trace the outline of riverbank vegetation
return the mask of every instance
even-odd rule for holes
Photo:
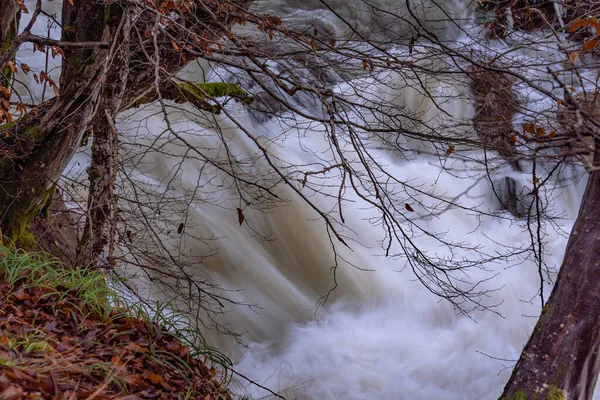
[[[180,322],[175,315],[147,311],[138,305],[129,304],[100,271],[89,268],[70,268],[47,255],[36,253],[29,253],[0,245],[0,399],[64,399],[199,399],[228,400],[232,398],[227,388],[228,372],[221,367],[226,360],[216,352],[190,340],[189,336],[174,333],[173,326]]]

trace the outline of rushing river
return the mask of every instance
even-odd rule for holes
[[[397,248],[395,256],[385,257],[381,244],[385,233],[375,222],[376,212],[348,190],[343,211],[348,248],[329,238],[323,219],[285,183],[274,188],[281,201],[257,211],[240,203],[237,188],[231,180],[168,134],[160,107],[155,105],[124,114],[118,124],[122,134],[122,182],[135,182],[146,191],[134,193],[153,222],[153,227],[166,246],[176,250],[178,259],[196,260],[188,270],[197,280],[226,289],[221,294],[246,306],[225,305],[227,313],[213,316],[216,321],[234,332],[243,332],[244,348],[230,337],[213,331],[206,334],[209,342],[232,357],[238,371],[290,399],[497,399],[540,313],[538,268],[531,257],[514,256],[468,270],[463,277],[466,282],[479,282],[478,291],[490,291],[482,301],[494,311],[473,309],[467,317],[421,285]],[[531,237],[523,221],[473,212],[470,208],[491,214],[500,208],[482,164],[483,152],[463,151],[460,157],[449,157],[443,164],[418,144],[408,145],[408,158],[375,142],[369,152],[392,176],[422,190],[405,192],[415,211],[411,215],[423,229],[443,235],[447,241],[469,243],[489,255],[505,253],[508,248],[527,247]],[[223,114],[218,116],[200,113],[187,104],[169,110],[169,121],[179,135],[214,159],[225,159],[224,142],[251,175],[270,174],[263,160],[252,160],[257,148],[239,127],[247,129],[267,148],[278,166],[289,172],[317,169],[317,161],[331,163],[329,142],[321,125],[287,112],[272,118],[259,118],[238,103],[227,108],[240,127]],[[336,14],[319,1],[263,0],[255,8],[282,16],[288,22],[318,21],[318,29],[343,37],[349,33],[340,16],[351,22],[358,33],[370,32],[378,42],[410,32],[402,24],[390,25],[390,16],[375,14],[365,1],[330,2]],[[546,264],[558,269],[586,181],[580,169],[564,169],[552,201],[553,213],[564,217],[545,228]],[[384,78],[377,82],[359,76],[352,85],[366,87],[395,104],[417,111],[432,126],[441,125],[444,118],[423,93],[408,88],[388,94]],[[418,15],[425,15],[430,27],[450,41],[469,42],[459,30],[438,22],[439,9],[418,7]],[[499,182],[507,176],[525,190],[531,185],[531,166],[523,165],[521,172],[507,165],[493,171]],[[468,121],[474,113],[470,104],[458,97],[442,106],[455,121]],[[449,251],[434,238],[421,235],[414,238],[421,249],[442,257]],[[207,63],[200,63],[183,74],[187,79],[219,79],[219,73],[200,70]],[[168,299],[172,294],[162,283],[142,281],[146,291],[156,298]],[[436,94],[450,99],[449,91],[462,92],[459,86],[430,80],[428,87]],[[433,216],[425,211],[437,202],[425,192],[459,203]],[[313,176],[327,194],[335,194],[339,175]],[[336,209],[335,199],[308,192],[309,199],[324,210]],[[84,150],[72,162],[68,172],[73,177],[85,169],[87,157]],[[445,7],[469,23],[469,8],[449,1]],[[234,388],[257,399],[267,394],[240,381]],[[379,3],[405,16],[404,1],[387,1]],[[334,285],[332,272],[337,256],[339,263],[336,271],[337,287],[323,306],[320,302]],[[20,54],[41,68],[44,61],[25,50]],[[134,229],[135,240],[142,243],[152,235]],[[467,250],[456,249],[455,259],[472,257]],[[184,236],[175,235],[179,222],[185,222]],[[242,206],[245,222],[240,226],[237,208]],[[406,51],[408,43],[395,43],[397,52]],[[158,199],[169,200],[159,207],[152,206]],[[545,294],[552,289],[546,282]]]

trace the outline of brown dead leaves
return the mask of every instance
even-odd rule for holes
[[[127,399],[131,400],[156,399],[177,399],[179,395],[192,391],[194,399],[230,399],[227,391],[213,380],[215,374],[200,361],[191,357],[189,348],[155,324],[149,324],[144,320],[128,317],[118,311],[107,317],[103,317],[88,309],[77,290],[65,288],[63,294],[43,288],[22,286],[16,287],[0,282],[0,399],[16,400],[25,399]]]

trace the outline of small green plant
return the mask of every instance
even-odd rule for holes
[[[32,359],[34,365],[43,367],[39,360],[56,359],[57,353],[65,363],[65,368],[74,373],[78,369],[79,378],[89,382],[102,382],[105,387],[127,394],[130,390],[129,386],[144,379],[161,386],[159,372],[164,371],[179,382],[176,397],[183,399],[198,398],[197,386],[203,391],[209,390],[213,399],[231,400],[231,395],[224,386],[231,377],[227,372],[232,363],[226,356],[206,345],[200,329],[170,301],[151,303],[135,296],[122,279],[97,269],[89,268],[71,268],[43,254],[31,253],[0,245],[0,282],[11,287],[4,286],[6,303],[16,307],[23,306],[32,311],[40,304],[40,314],[35,311],[22,318],[29,324],[26,335],[15,330],[0,336],[0,346],[9,351],[0,362],[0,367],[25,368]],[[99,348],[113,356],[106,359],[98,358],[86,359],[84,349]],[[68,335],[55,334],[53,329],[68,330]],[[201,380],[206,380],[207,385],[197,385]],[[130,378],[133,370],[138,378]],[[199,368],[204,363],[208,368]]]
[[[33,329],[33,330],[27,333],[22,340],[16,341],[15,345],[17,348],[22,349],[25,354],[40,352],[45,352],[52,346],[49,344],[49,340],[43,332],[37,329]]]
[[[191,357],[206,359],[215,364],[225,375],[233,364],[231,360],[223,353],[207,344],[201,332],[189,319],[185,313],[177,309],[172,301],[157,301],[152,305],[145,304],[141,302],[125,302],[123,304],[131,315],[142,320],[147,321],[150,329],[149,335],[157,334],[152,330],[159,326],[165,329],[161,334],[177,337],[184,345],[189,347]]]
[[[14,365],[14,361],[10,359],[7,359],[0,357],[0,367],[11,367]]]
[[[69,298],[76,297],[79,301],[78,308],[86,307],[91,312],[99,313],[105,321],[109,317],[113,310],[114,299],[120,297],[107,284],[105,277],[101,272],[90,268],[69,268],[43,254],[26,252],[21,250],[15,250],[5,246],[0,246],[0,277],[9,284],[14,286],[24,281],[26,287],[40,287],[46,289],[46,296],[57,296],[59,300],[70,301]]]

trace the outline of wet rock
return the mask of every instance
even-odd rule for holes
[[[522,184],[512,177],[506,176],[493,182],[493,188],[494,196],[500,204],[501,208],[507,211],[513,215],[519,218],[526,216],[529,211],[531,201],[528,197],[526,188]]]

